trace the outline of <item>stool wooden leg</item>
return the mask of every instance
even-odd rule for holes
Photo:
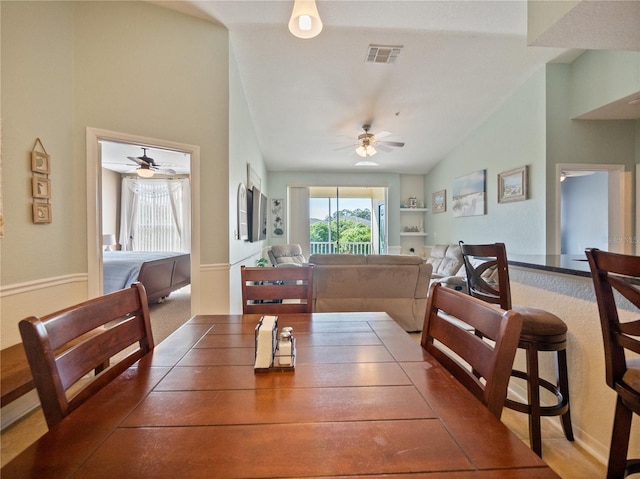
[[[558,387],[563,399],[567,406],[567,409],[565,413],[561,415],[561,421],[563,430],[566,438],[570,441],[574,440],[571,421],[570,410],[568,374],[566,352],[566,348],[561,350],[556,353],[557,369],[557,381]]]
[[[607,479],[616,479],[623,478],[627,461],[628,446],[633,412],[625,406],[619,395],[617,398],[609,456],[607,476]]]
[[[529,431],[531,448],[538,456],[542,456],[541,421],[539,372],[538,361],[538,351],[527,347],[526,353],[527,369],[528,401],[530,406],[529,425]]]

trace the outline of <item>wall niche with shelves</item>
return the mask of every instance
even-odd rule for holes
[[[400,238],[401,254],[415,254],[420,256],[424,256],[427,233],[426,221],[429,209],[425,207],[424,192],[424,175],[401,175],[401,202],[399,211],[400,217]]]

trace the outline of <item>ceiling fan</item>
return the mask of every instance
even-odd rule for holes
[[[136,173],[140,176],[146,178],[152,177],[156,172],[169,175],[175,175],[176,171],[172,169],[162,167],[153,160],[153,158],[146,156],[147,148],[142,147],[144,155],[137,157],[128,156],[127,158],[137,164]]]
[[[379,150],[387,152],[393,151],[391,147],[403,147],[405,142],[390,141],[382,139],[392,135],[387,131],[383,131],[374,134],[370,132],[371,126],[370,124],[364,124],[362,128],[364,132],[357,136],[357,141],[349,146],[356,146],[355,153],[359,156],[366,159],[376,154],[378,149]],[[366,161],[358,163],[370,165],[374,163]]]

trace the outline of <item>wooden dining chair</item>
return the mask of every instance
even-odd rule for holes
[[[112,380],[153,349],[154,345],[146,293],[141,283],[134,283],[131,287],[92,299],[40,318],[33,316],[20,321],[19,328],[28,361],[48,427],[53,427]],[[97,371],[94,377],[87,375],[93,370]]]
[[[518,313],[505,310],[434,282],[430,289],[421,342],[422,347],[446,367],[449,372],[469,390],[499,419],[506,399],[508,385],[522,326],[522,318]],[[481,330],[486,338],[491,339],[492,343],[474,334],[474,330]]]
[[[502,309],[517,311],[522,316],[523,324],[519,345],[526,353],[526,371],[512,370],[512,376],[525,380],[527,387],[527,403],[508,398],[505,403],[506,407],[529,415],[529,435],[531,448],[541,457],[542,451],[541,416],[560,416],[565,437],[570,441],[574,440],[570,414],[568,373],[566,352],[567,344],[567,324],[555,315],[538,308],[512,304],[507,254],[504,243],[472,245],[459,241],[467,277],[467,290],[470,295],[487,302],[499,305]],[[555,354],[556,373],[555,384],[541,377],[539,373],[539,352],[549,351]],[[550,391],[556,398],[555,404],[543,405],[540,398],[540,388]]]
[[[601,251],[597,249],[586,249],[586,255],[589,263],[596,296],[604,345],[606,384],[617,393],[614,421],[609,455],[607,479],[621,478],[631,474],[640,473],[640,459],[627,459],[633,413],[640,415],[640,360],[637,356],[640,352],[640,319],[622,322],[618,313],[620,306],[635,313],[640,309],[640,257]]]
[[[282,313],[311,313],[313,308],[313,265],[303,265],[305,266],[275,267],[251,267],[241,266],[241,274],[243,313],[275,314]]]

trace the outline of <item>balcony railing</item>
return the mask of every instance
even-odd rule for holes
[[[339,247],[333,242],[310,242],[310,254],[317,254],[371,254],[372,249],[370,242],[340,242]]]

